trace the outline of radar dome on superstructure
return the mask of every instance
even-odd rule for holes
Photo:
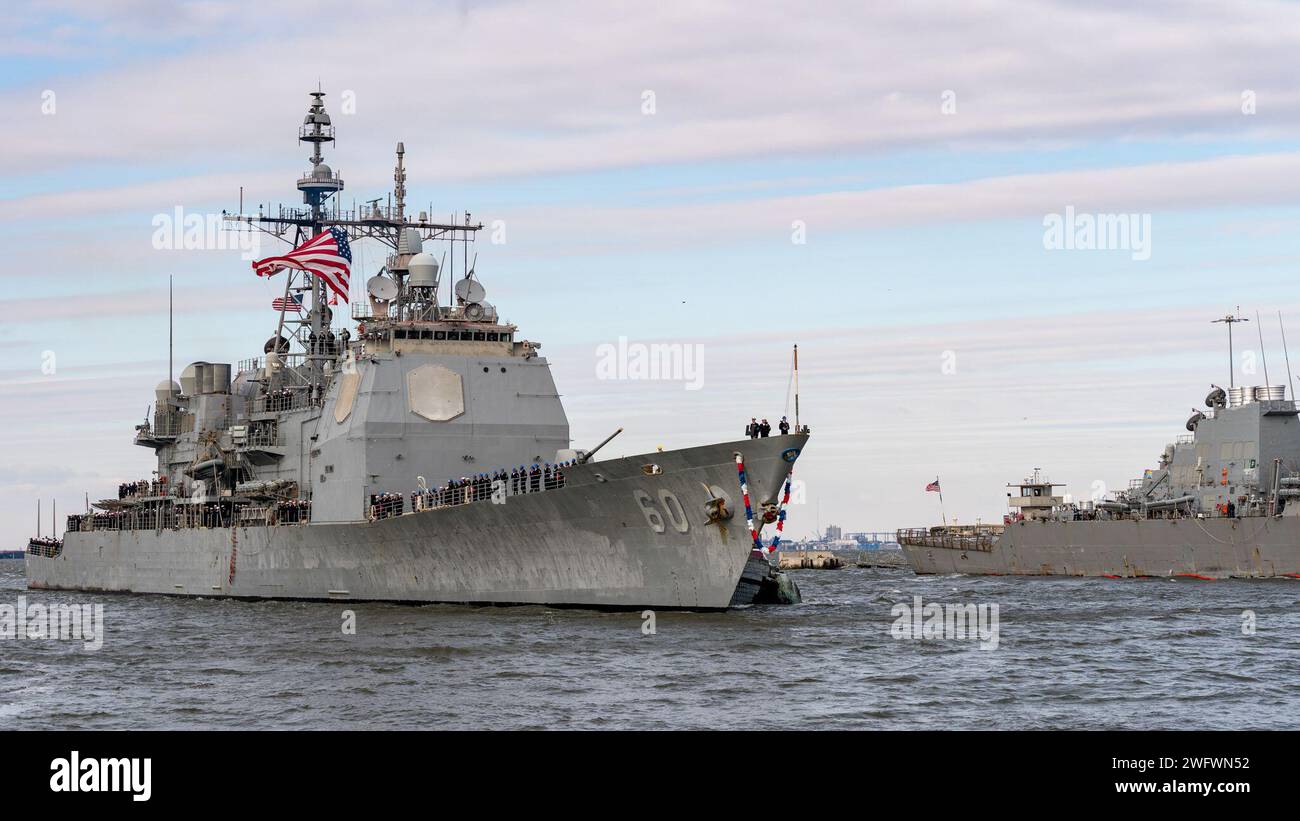
[[[179,382],[168,380],[162,380],[157,385],[155,391],[156,398],[160,402],[174,396],[180,395],[181,389]]]
[[[436,287],[439,268],[438,260],[431,254],[422,252],[412,256],[407,265],[408,276],[407,285],[415,287]]]

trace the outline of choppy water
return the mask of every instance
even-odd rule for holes
[[[805,571],[796,574],[806,603],[717,614],[659,613],[654,635],[643,635],[641,614],[522,608],[356,605],[357,635],[343,635],[341,603],[251,603],[135,596],[26,592],[21,561],[0,561],[0,603],[103,603],[106,627],[103,648],[88,653],[79,642],[0,639],[0,728],[869,728],[1300,728],[1300,581],[1107,580],[917,577],[904,570]],[[981,652],[975,641],[894,639],[890,607],[920,594],[926,602],[999,605],[999,649]],[[1256,616],[1256,634],[1242,635],[1243,612]]]

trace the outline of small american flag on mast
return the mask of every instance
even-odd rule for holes
[[[294,294],[287,299],[280,297],[275,298],[272,303],[273,310],[278,311],[292,311],[300,314],[303,313],[303,294]]]
[[[939,480],[937,478],[935,481],[928,484],[925,489],[926,492],[941,492]]]
[[[258,276],[272,276],[286,268],[292,268],[308,272],[323,280],[329,288],[345,300],[348,300],[351,253],[347,233],[338,228],[331,227],[308,240],[287,254],[254,261],[252,267]]]

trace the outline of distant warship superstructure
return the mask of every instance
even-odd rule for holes
[[[1234,577],[1300,577],[1300,423],[1295,399],[1286,399],[1286,385],[1223,388],[1212,386],[1205,411],[1195,410],[1186,423],[1188,433],[1165,447],[1155,468],[1148,470],[1125,490],[1098,501],[1071,503],[1036,468],[1032,476],[1007,486],[1009,511],[1002,525],[946,526],[898,531],[898,539],[916,573],[944,573],[1134,577],[1145,576]]]
[[[399,142],[391,204],[344,212],[337,205],[344,180],[323,161],[321,150],[335,135],[318,90],[298,136],[312,145],[311,170],[296,183],[306,207],[226,218],[295,245],[328,229],[340,230],[350,241],[377,240],[390,249],[384,268],[366,282],[367,301],[349,306],[357,328],[334,330],[325,281],[302,272],[285,271],[285,307],[302,302],[306,315],[284,309],[262,356],[232,366],[198,361],[158,386],[152,418],[136,428],[135,443],[157,452],[157,475],[96,504],[93,512],[68,517],[63,540],[34,540],[27,553],[29,587],[226,597],[541,604],[629,607],[725,608],[790,589],[757,553],[743,514],[736,459],[742,458],[759,522],[776,521],[780,489],[808,438],[806,433],[701,446],[597,462],[571,446],[568,420],[540,344],[521,337],[518,327],[501,321],[476,273],[468,250],[481,226],[464,217],[444,224],[406,214],[404,148]]]

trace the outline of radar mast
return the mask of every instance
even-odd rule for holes
[[[297,182],[297,187],[303,194],[303,202],[310,207],[310,237],[323,231],[322,205],[329,197],[343,190],[344,181],[324,163],[321,148],[323,143],[334,142],[334,131],[329,114],[324,109],[323,98],[325,94],[318,85],[318,91],[309,93],[313,99],[299,132],[299,142],[312,143],[311,171]],[[308,348],[307,373],[309,385],[322,383],[323,360],[332,358],[324,353],[321,344],[325,338],[329,323],[325,317],[329,312],[326,285],[319,277],[311,277],[310,282],[312,296],[309,315],[311,343]],[[300,229],[294,245],[305,239]]]
[[[471,223],[467,212],[462,223],[431,221],[427,211],[421,211],[413,221],[406,213],[406,174],[403,143],[398,143],[392,204],[381,206],[382,199],[369,200],[362,210],[342,210],[337,196],[344,188],[343,178],[325,163],[321,146],[335,140],[334,126],[323,102],[326,93],[319,88],[308,94],[312,99],[298,134],[299,142],[312,144],[311,170],[296,182],[306,208],[259,206],[256,214],[222,214],[227,223],[246,223],[294,247],[329,227],[343,230],[352,244],[361,239],[377,239],[393,250],[396,258],[416,256],[415,241],[447,242],[452,253],[443,255],[455,269],[455,243],[464,244],[463,259],[468,270],[468,246],[484,225]],[[329,331],[331,315],[327,285],[314,276],[302,290],[311,290],[310,313],[294,336],[306,352],[301,369],[295,368],[303,385],[325,385],[325,364],[334,357],[311,340],[322,341]],[[437,317],[436,294],[437,272],[431,289],[422,285],[419,290],[400,287],[388,314],[393,318],[407,316],[407,300],[416,299],[421,317]],[[370,310],[364,302],[354,307],[352,319],[369,318]],[[367,273],[354,262],[352,277],[367,282]],[[417,260],[421,278],[429,277],[428,259]],[[301,338],[304,326],[310,331],[308,339]]]
[[[1237,323],[1250,321],[1249,319],[1239,316],[1241,307],[1237,306],[1237,315],[1229,313],[1225,317],[1218,319],[1212,321],[1212,324],[1219,323],[1223,323],[1227,325],[1228,333],[1228,346],[1230,371],[1230,389],[1235,387],[1235,366],[1233,350],[1232,329],[1232,325]]]

